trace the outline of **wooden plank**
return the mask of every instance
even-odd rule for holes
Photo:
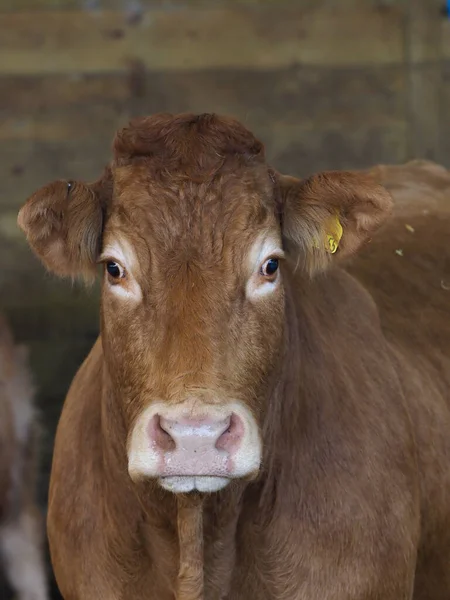
[[[19,112],[37,114],[43,111],[54,111],[66,106],[77,106],[84,103],[90,103],[101,106],[116,105],[121,103],[129,98],[131,91],[124,76],[111,75],[84,75],[4,76],[0,77],[0,114],[3,118],[9,114]],[[132,63],[128,70],[134,69]]]
[[[0,140],[7,142],[20,140],[31,145],[43,142],[72,144],[85,141],[91,145],[93,134],[97,139],[96,150],[101,140],[105,147],[102,157],[106,159],[115,130],[126,122],[132,115],[167,111],[176,113],[183,111],[228,113],[256,127],[268,120],[279,122],[292,122],[301,127],[320,129],[338,125],[350,127],[388,125],[404,118],[406,80],[402,69],[394,67],[355,70],[304,68],[293,68],[260,72],[249,70],[216,70],[170,73],[131,73],[127,76],[113,75],[81,77],[77,78],[60,76],[28,77],[0,77],[0,115],[3,121],[0,130]],[[13,169],[17,159],[8,152],[6,157],[6,170]]]
[[[92,76],[86,77],[70,76],[18,77],[2,76],[0,80],[0,115],[2,122],[0,129],[0,140],[9,140],[14,139],[34,142],[42,140],[53,141],[72,140],[73,138],[90,140],[94,126],[97,131],[107,131],[109,136],[107,143],[109,148],[115,130],[131,116],[125,111],[134,93],[131,81],[127,83],[129,77],[115,77],[112,82],[110,76]]]
[[[216,112],[232,115],[242,121],[266,142],[269,157],[288,156],[284,150],[301,139],[324,140],[329,133],[338,131],[342,144],[346,144],[350,157],[357,154],[349,149],[357,131],[362,140],[367,132],[379,131],[390,140],[389,130],[403,131],[405,119],[406,81],[403,69],[396,67],[354,70],[349,69],[295,68],[258,72],[247,70],[231,70],[140,74],[140,80],[132,85],[128,77],[108,75],[77,78],[53,76],[38,78],[0,77],[0,114],[7,117],[0,133],[0,208],[16,210],[35,189],[53,179],[68,178],[95,179],[109,160],[111,143],[116,128],[126,123],[132,115],[169,111]],[[385,143],[381,141],[376,159],[384,161],[393,156],[391,150],[384,156]],[[309,168],[322,163],[314,153],[308,160]],[[350,140],[345,143],[346,131]],[[325,147],[325,154],[332,160]],[[339,146],[333,149],[339,154]]]
[[[425,2],[421,0],[410,0],[408,6],[409,10],[407,44],[407,61],[409,77],[409,108],[410,130],[408,155],[412,158],[425,158],[437,160],[439,156],[440,130],[441,63],[440,65],[442,48],[441,41],[442,18],[436,0]]]
[[[39,398],[46,397],[59,397],[61,402],[67,393],[70,383],[89,351],[94,339],[79,339],[67,338],[66,340],[34,341],[28,344],[30,351],[30,363],[39,393]],[[55,418],[57,419],[59,411],[55,410],[45,416]]]
[[[448,108],[450,105],[450,28],[450,18],[446,17],[441,19],[441,25],[439,41],[441,49],[441,58],[439,80],[441,92],[439,99],[438,115],[439,127],[439,156],[440,162],[450,168],[450,141],[448,133],[450,125],[450,117]]]
[[[83,10],[94,13],[106,10],[120,10],[135,19],[146,10],[163,9],[173,11],[185,8],[187,4],[186,0],[2,0],[0,7],[0,12],[42,11],[61,10]],[[215,0],[214,5],[219,6],[246,6],[257,7],[271,5],[277,6],[291,4],[303,10],[310,8],[315,4],[315,0]],[[375,8],[390,6],[394,3],[402,2],[404,0],[340,0],[339,5],[347,8],[358,9],[363,5]],[[188,0],[189,7],[210,7],[211,0]],[[335,0],[321,0],[322,7],[326,10],[335,7]]]
[[[442,124],[440,116],[441,112],[441,67],[438,62],[433,65],[412,67],[410,71],[410,92],[409,96],[410,108],[410,122],[408,152],[408,158],[424,158],[432,160],[439,160],[440,154],[440,144]]]
[[[44,11],[61,10],[83,10],[94,14],[108,10],[114,10],[121,11],[135,18],[147,10],[162,9],[174,11],[186,8],[186,0],[65,0],[2,0],[0,7],[0,12]],[[216,6],[249,6],[256,7],[276,4],[278,5],[296,2],[300,7],[307,7],[312,4],[312,0],[215,0]],[[189,7],[208,7],[210,0],[188,0]],[[350,4],[354,5],[359,0],[343,0]],[[374,2],[377,0],[366,0],[366,2]]]
[[[406,41],[408,45],[407,56],[412,63],[417,63],[421,64],[429,62],[433,62],[441,58],[441,49],[442,39],[441,32],[446,20],[442,16],[442,7],[444,3],[439,0],[408,0],[406,7],[407,10],[406,15],[408,21]]]
[[[339,7],[325,11],[320,9],[320,4],[315,4],[306,11],[292,6],[269,6],[256,9],[241,7],[184,8],[176,11],[157,9],[146,12],[140,22],[130,24],[120,11],[104,11],[95,14],[81,11],[63,11],[4,13],[0,20],[0,51],[9,57],[0,63],[0,74],[87,73],[125,71],[130,60],[139,60],[146,68],[156,70],[185,70],[228,67],[261,69],[285,67],[293,64],[339,66],[398,64],[404,60],[403,28],[403,11],[401,7],[386,7],[381,10],[364,5],[358,11]],[[362,31],[365,35],[354,35]]]
[[[9,316],[18,340],[25,341],[68,339],[83,338],[97,334],[99,318],[99,283],[87,289],[80,283],[73,284],[66,280],[62,280],[48,273],[33,254],[26,243],[23,234],[5,235],[5,229],[0,230],[0,255],[6,257],[0,272],[0,310]],[[5,211],[1,211],[0,217],[4,219]]]
[[[439,162],[444,165],[450,168],[450,137],[448,132],[450,131],[450,115],[449,111],[450,103],[450,64],[446,62],[442,65],[441,78],[440,118],[439,123],[440,128],[439,133]]]
[[[368,127],[350,130],[346,127],[338,127],[323,131],[300,131],[290,128],[288,123],[285,127],[290,137],[284,148],[276,148],[273,143],[270,159],[273,165],[282,172],[304,177],[318,171],[333,169],[363,169],[379,163],[397,163],[405,161],[406,153],[407,123],[400,123],[384,127]],[[270,132],[265,136],[269,138]]]
[[[441,49],[441,55],[443,59],[448,60],[450,59],[450,18],[448,17],[441,16],[439,24],[440,26],[439,35],[438,33],[437,41],[440,45]]]
[[[40,304],[38,297],[34,296],[34,303],[27,306],[7,303],[2,309],[9,318],[18,334],[18,339],[23,342],[50,340],[60,340],[92,338],[94,332],[98,333],[98,305],[89,298],[77,303],[70,301],[69,290],[64,303],[56,304],[51,293],[43,297]]]
[[[57,286],[47,287],[44,293],[38,294],[40,287],[36,279],[36,285],[27,285],[22,281],[21,295],[14,295],[10,298],[2,298],[1,307],[4,312],[9,318],[17,334],[18,340],[22,342],[49,340],[59,341],[91,338],[98,333],[99,307],[98,301],[86,293],[82,298],[75,296],[73,291],[66,282],[65,294],[58,293]],[[24,295],[30,296],[25,303]],[[46,277],[42,273],[40,277]]]
[[[6,145],[0,143],[0,205],[3,209],[10,208],[17,208],[39,187],[53,180],[62,178],[73,179],[79,178],[89,181],[96,179],[103,168],[110,159],[111,134],[108,127],[108,135],[103,139],[98,131],[94,134],[91,140],[84,140],[74,143],[69,139],[60,143],[42,143],[31,140],[12,142]]]

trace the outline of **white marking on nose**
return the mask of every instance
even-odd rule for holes
[[[262,450],[258,425],[248,408],[239,401],[216,406],[205,406],[192,412],[192,403],[185,402],[181,405],[173,406],[160,402],[151,405],[140,414],[130,434],[128,445],[128,469],[131,479],[136,480],[147,477],[156,478],[162,487],[178,492],[185,490],[214,491],[225,486],[231,479],[252,476],[259,470]]]

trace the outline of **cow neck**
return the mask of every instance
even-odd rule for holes
[[[299,316],[297,310],[297,294],[290,281],[286,276],[285,291],[285,325],[283,341],[280,349],[279,362],[272,379],[262,433],[263,439],[263,467],[257,488],[259,516],[263,522],[272,518],[274,505],[277,501],[279,482],[284,476],[291,477],[290,471],[295,470],[295,461],[291,460],[295,448],[306,424],[305,413],[305,406],[302,401],[301,382],[301,376],[298,362],[301,355],[301,344],[299,332]]]
[[[176,600],[197,600],[222,598],[229,591],[236,557],[236,529],[241,510],[241,502],[246,485],[244,482],[233,482],[222,491],[211,495],[194,494],[176,495],[165,491],[149,481],[141,487],[136,487],[144,518],[143,528],[146,541],[146,548],[155,572],[163,575],[166,587],[174,590]]]
[[[176,600],[204,600],[204,558],[203,547],[204,543],[203,528],[203,498],[196,494],[192,495],[178,495],[177,500],[177,524],[179,548],[179,568],[176,587]]]

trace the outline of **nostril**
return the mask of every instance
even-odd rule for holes
[[[240,418],[236,415],[232,414],[229,420],[229,423],[227,428],[219,437],[215,445],[216,449],[232,452],[237,449],[244,435],[244,427]]]
[[[150,437],[152,441],[156,446],[164,451],[174,450],[176,447],[175,441],[165,427],[159,415],[155,415],[152,420],[150,424]]]

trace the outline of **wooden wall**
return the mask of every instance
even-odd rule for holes
[[[438,0],[0,0],[0,257],[0,305],[10,317],[18,338],[31,346],[31,353],[47,435],[44,457],[42,500],[44,504],[53,432],[68,383],[97,333],[97,288],[87,292],[48,276],[29,252],[15,224],[18,209],[32,191],[54,178],[94,179],[108,160],[113,132],[132,116],[161,111],[212,111],[236,115],[266,143],[268,156],[278,169],[300,175],[327,168],[363,167],[378,162],[400,162],[412,157],[426,157],[450,163],[447,105],[450,98],[450,20],[443,15]]]

